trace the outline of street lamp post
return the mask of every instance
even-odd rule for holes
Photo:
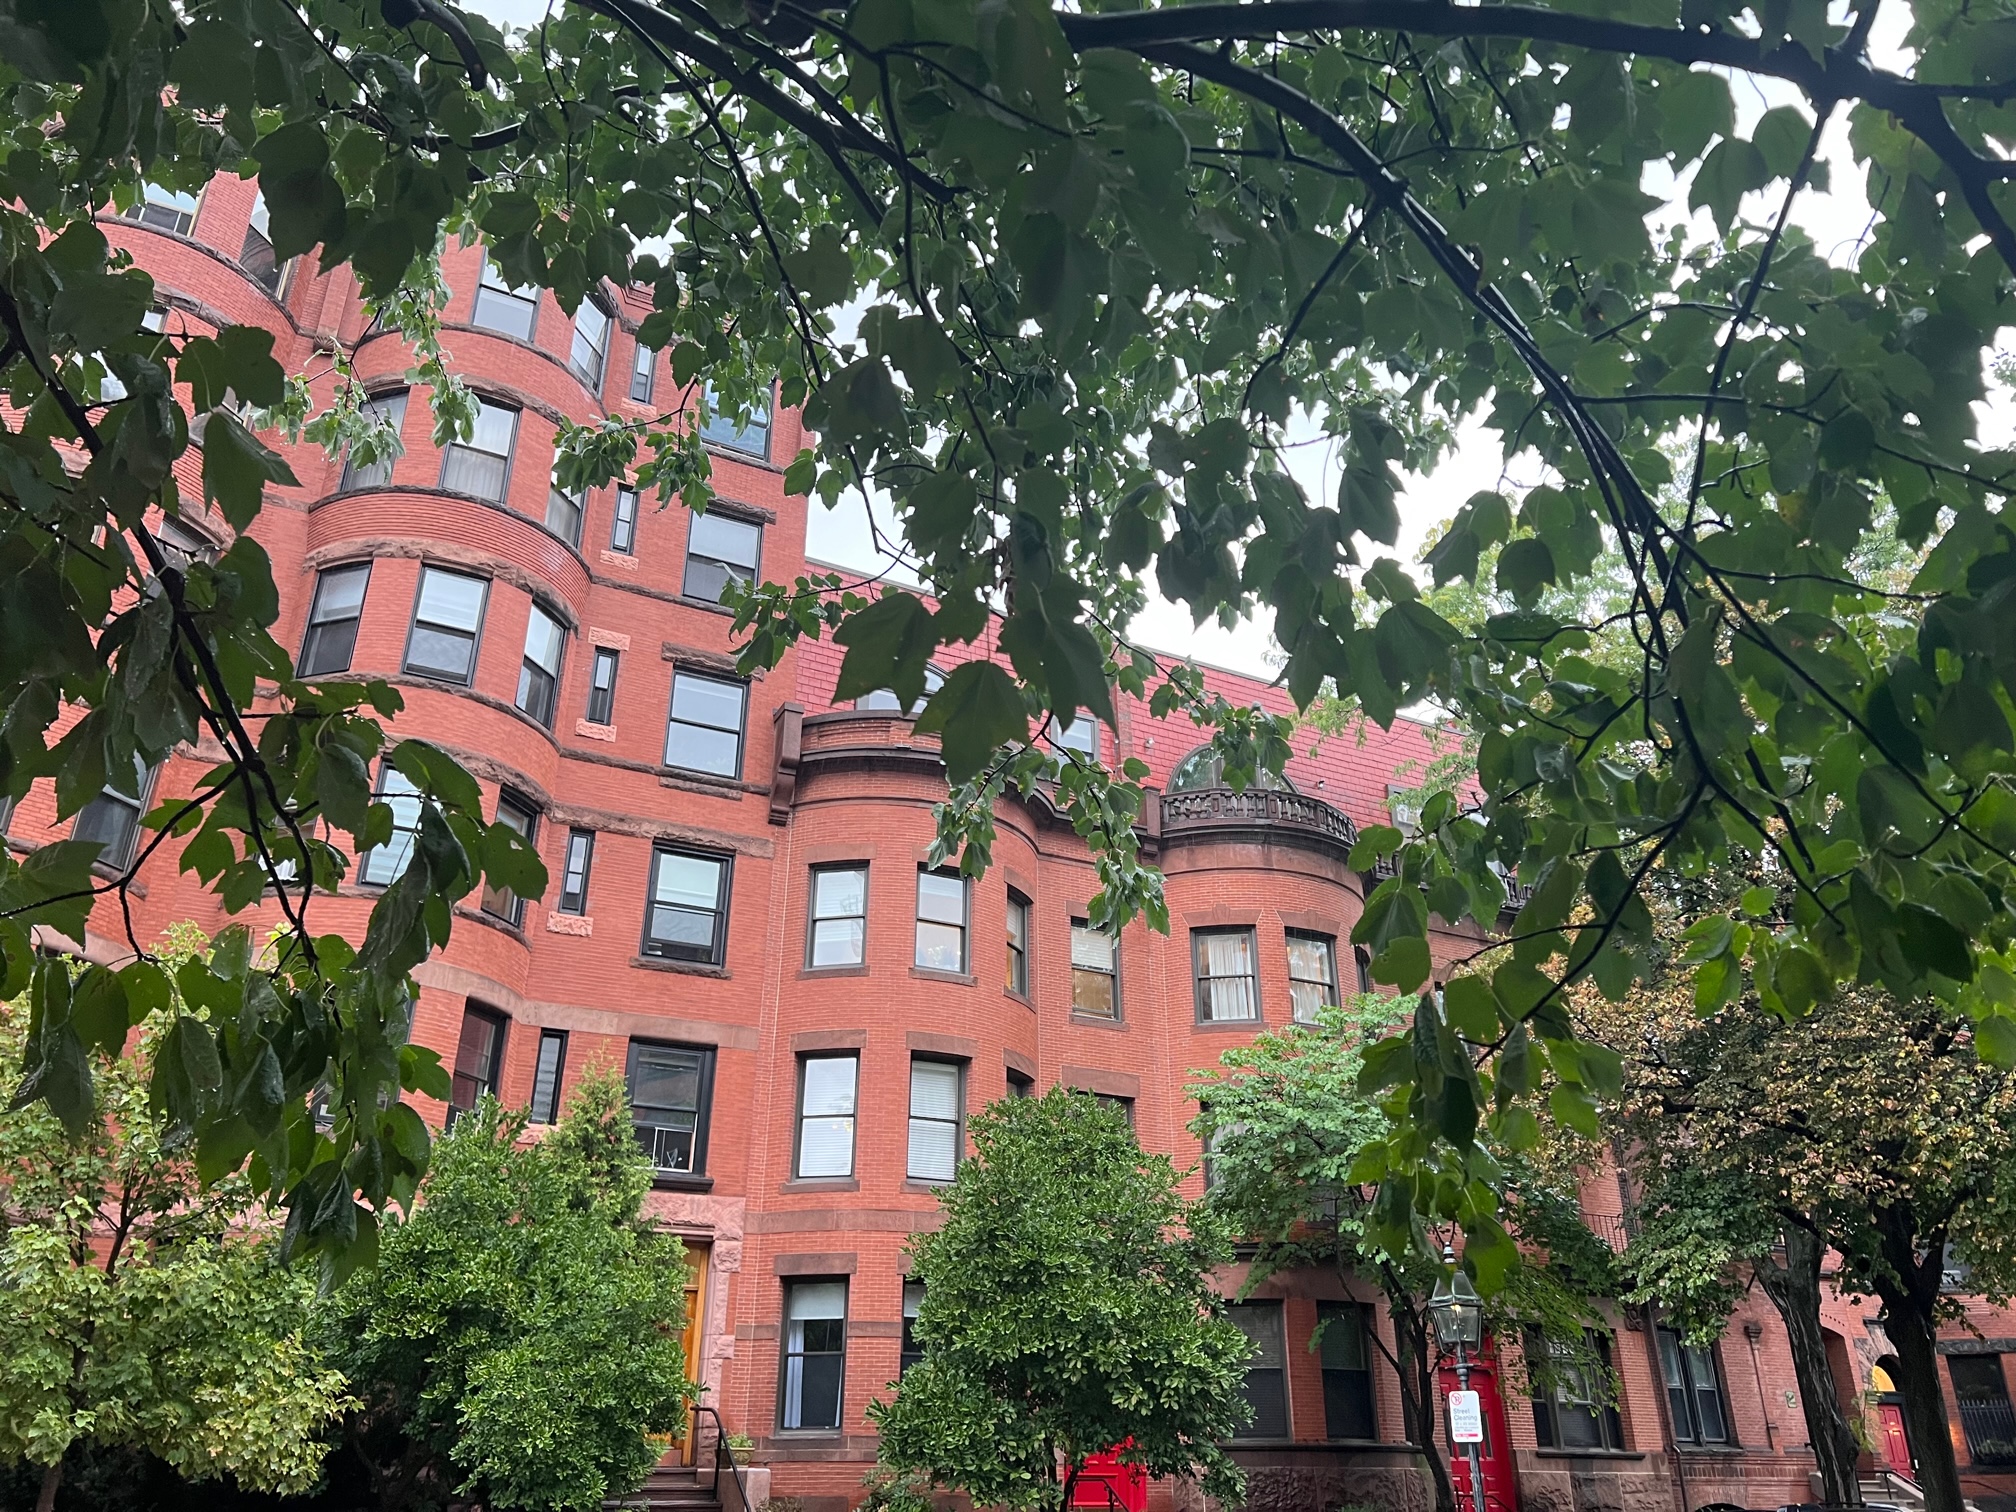
[[[1470,1350],[1478,1346],[1482,1340],[1483,1310],[1481,1300],[1466,1274],[1456,1268],[1453,1246],[1445,1243],[1443,1259],[1449,1273],[1437,1284],[1427,1306],[1439,1344],[1455,1351],[1459,1391],[1470,1392]],[[1487,1512],[1478,1442],[1473,1439],[1465,1444],[1474,1512]]]

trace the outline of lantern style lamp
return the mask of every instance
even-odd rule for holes
[[[1445,1245],[1444,1259],[1451,1272],[1436,1285],[1427,1306],[1439,1342],[1446,1347],[1474,1350],[1482,1341],[1483,1307],[1479,1296],[1467,1275],[1455,1266],[1453,1247]]]

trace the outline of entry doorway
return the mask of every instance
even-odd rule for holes
[[[1916,1482],[1916,1469],[1900,1394],[1885,1362],[1879,1362],[1870,1370],[1870,1388],[1876,1398],[1878,1436],[1877,1453],[1885,1468],[1898,1475]]]
[[[1495,1339],[1486,1336],[1470,1367],[1470,1388],[1478,1393],[1485,1438],[1478,1447],[1487,1512],[1518,1512],[1515,1471],[1495,1349]],[[1473,1507],[1467,1446],[1450,1444],[1450,1473],[1459,1512],[1470,1512]],[[1448,1443],[1446,1394],[1458,1388],[1458,1375],[1452,1357],[1445,1355],[1439,1371],[1444,1417],[1444,1442]]]
[[[711,1256],[711,1240],[684,1239],[688,1272],[685,1293],[685,1321],[682,1341],[687,1379],[697,1383],[703,1380],[706,1286]],[[695,1463],[696,1441],[693,1418],[690,1414],[672,1448],[674,1463],[688,1467]]]

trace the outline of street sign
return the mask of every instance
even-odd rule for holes
[[[1482,1443],[1485,1439],[1479,1394],[1473,1390],[1453,1390],[1448,1395],[1448,1404],[1451,1442],[1459,1444]]]

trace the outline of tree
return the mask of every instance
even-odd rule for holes
[[[1495,928],[1510,873],[1533,888],[1481,1009],[1435,1054],[1380,1065],[1417,1089],[1387,1156],[1398,1188],[1426,1191],[1420,1160],[1468,1171],[1451,1189],[1467,1232],[1489,1230],[1496,1201],[1479,1142],[1525,1104],[1527,1070],[1579,1055],[1561,989],[1585,978],[1620,996],[1651,959],[1645,878],[1769,851],[1790,880],[1792,907],[1716,973],[1747,967],[1796,1015],[1851,978],[1974,1017],[1986,1052],[2016,1059],[2007,972],[2015,860],[2006,459],[1974,434],[1984,352],[2011,314],[2009,19],[1993,7],[1915,0],[1903,14],[1904,66],[1871,60],[1877,2],[1609,6],[1322,0],[1113,9],[1006,0],[703,3],[695,0],[574,0],[526,36],[438,0],[11,1],[0,11],[9,135],[0,162],[0,370],[12,402],[0,478],[0,603],[0,685],[4,792],[53,777],[63,811],[201,732],[223,756],[194,798],[154,817],[235,908],[273,888],[290,918],[261,1040],[326,1025],[337,1067],[333,1140],[267,1137],[266,1180],[292,1202],[300,1243],[361,1259],[378,1209],[418,1172],[384,1120],[413,965],[446,937],[450,901],[483,875],[530,895],[537,869],[477,813],[451,763],[407,743],[394,756],[427,794],[418,864],[354,954],[314,932],[307,911],[349,859],[388,818],[362,776],[397,701],[382,685],[303,685],[268,632],[278,605],[256,534],[261,487],[286,472],[226,396],[333,439],[364,425],[345,375],[290,392],[258,331],[149,332],[147,275],[109,259],[92,211],[134,202],[142,177],[191,191],[218,170],[260,174],[277,254],[351,265],[425,365],[439,308],[424,267],[445,230],[483,235],[508,279],[549,285],[570,309],[602,278],[652,286],[646,341],[671,348],[683,401],[662,416],[571,433],[561,477],[570,488],[629,469],[664,498],[704,503],[707,470],[684,399],[743,409],[777,376],[820,438],[785,474],[793,491],[881,490],[929,601],[824,575],[750,588],[737,607],[752,669],[809,634],[845,644],[840,697],[883,686],[915,699],[934,648],[978,638],[997,604],[1008,665],[961,663],[924,708],[954,781],[940,846],[984,865],[996,796],[1045,780],[1101,854],[1096,922],[1164,911],[1133,838],[1144,770],[1099,771],[1031,737],[1036,713],[1111,715],[1114,686],[1209,724],[1235,781],[1284,757],[1283,721],[1226,704],[1128,641],[1130,615],[1153,587],[1205,617],[1269,613],[1299,703],[1328,688],[1379,722],[1432,698],[1477,737],[1481,806],[1429,801],[1418,837],[1369,828],[1358,860],[1399,857],[1356,930],[1379,980],[1411,992],[1428,978],[1427,913]],[[1517,499],[1485,491],[1461,507],[1425,565],[1436,584],[1470,581],[1513,605],[1465,629],[1434,610],[1395,560],[1397,466],[1431,462],[1470,416],[1546,478]],[[0,941],[10,993],[32,973],[28,925],[79,926],[94,882],[80,850],[0,862]],[[202,489],[242,534],[217,564],[171,567],[148,523],[180,508],[172,466],[190,445],[202,418]],[[1832,263],[1797,226],[1798,197],[1839,167],[1866,180],[1876,208],[1854,256]],[[215,1159],[246,1158],[241,1066],[166,1094]],[[1628,663],[1584,654],[1600,623],[1554,611],[1610,550],[1621,564]],[[39,1041],[32,1085],[80,1127],[90,1088],[82,1031],[58,1022]],[[1647,175],[1671,171],[1716,231],[1648,231]],[[1288,464],[1313,433],[1339,458],[1336,500],[1313,500]],[[1904,589],[1862,566],[1886,539],[1924,558]],[[1731,79],[1789,97],[1739,133]],[[1829,124],[1846,120],[1851,164],[1819,156]],[[1896,632],[1872,641],[1847,623],[1881,610]],[[319,1073],[281,1062],[290,1106]]]
[[[345,1423],[345,1448],[368,1472],[374,1505],[402,1509],[434,1508],[472,1498],[496,1508],[590,1509],[640,1486],[659,1454],[646,1435],[680,1432],[698,1389],[686,1376],[682,1333],[687,1266],[680,1240],[656,1230],[640,1213],[650,1179],[618,1077],[601,1072],[584,1078],[561,1121],[536,1143],[524,1144],[525,1118],[486,1099],[444,1136],[415,1212],[385,1229],[379,1265],[356,1274],[318,1310],[316,1332],[362,1401]]]
[[[1812,1441],[1830,1503],[1855,1504],[1854,1438],[1838,1407],[1819,1320],[1821,1258],[1830,1249],[1841,1257],[1837,1285],[1880,1297],[1930,1508],[1959,1512],[1961,1496],[1934,1349],[1937,1324],[1955,1308],[1939,1289],[1948,1252],[1979,1259],[1969,1285],[1989,1295],[2006,1296],[2016,1275],[2007,1264],[2012,1162],[2016,1164],[2016,1076],[1979,1059],[1972,1026],[1929,1003],[1902,1004],[1878,990],[1845,991],[1796,1022],[1732,1006],[1702,1020],[1686,995],[1668,990],[1600,1011],[1596,1032],[1627,1055],[1626,1087],[1613,1124],[1643,1191],[1644,1229],[1627,1251],[1642,1295],[1672,1309],[1676,1323],[1700,1335],[1717,1331],[1744,1270],[1762,1286],[1786,1321]]]
[[[68,1462],[87,1451],[124,1448],[149,1451],[191,1481],[230,1476],[246,1488],[299,1493],[317,1484],[326,1452],[325,1432],[347,1404],[345,1382],[303,1338],[302,1318],[312,1288],[276,1261],[274,1240],[244,1180],[201,1181],[188,1144],[149,1105],[150,1064],[173,1042],[175,1020],[165,1010],[144,1020],[132,1054],[99,1058],[97,1111],[77,1139],[39,1102],[0,1113],[0,1389],[0,1459],[40,1467],[39,1512],[53,1510]],[[30,1005],[0,1002],[0,1057],[13,1064],[29,1031]],[[37,989],[58,992],[68,979],[45,972]]]
[[[1393,1368],[1400,1386],[1404,1435],[1428,1467],[1438,1509],[1451,1512],[1457,1503],[1437,1438],[1441,1395],[1436,1382],[1439,1353],[1426,1303],[1444,1271],[1435,1246],[1421,1242],[1388,1247],[1372,1219],[1377,1187],[1369,1186],[1361,1161],[1392,1136],[1395,1110],[1360,1091],[1368,1047],[1415,1006],[1391,995],[1362,994],[1338,1009],[1325,1009],[1320,1024],[1271,1031],[1221,1056],[1220,1068],[1191,1084],[1201,1110],[1192,1128],[1207,1147],[1211,1179],[1207,1201],[1232,1231],[1256,1246],[1249,1287],[1280,1271],[1314,1267],[1369,1281],[1384,1295],[1398,1349],[1372,1334],[1371,1341]],[[1586,1324],[1599,1321],[1590,1299],[1615,1292],[1608,1249],[1579,1222],[1571,1170],[1563,1199],[1532,1165],[1504,1151],[1517,1174],[1505,1184],[1520,1212],[1507,1223],[1544,1263],[1514,1263],[1509,1274],[1494,1274],[1486,1321],[1497,1338],[1516,1338],[1531,1324],[1569,1351],[1524,1363],[1542,1377],[1570,1365],[1582,1381],[1607,1381],[1607,1367],[1580,1346]],[[1480,1249],[1470,1268],[1496,1261]]]
[[[1240,1474],[1220,1444],[1244,1420],[1243,1365],[1251,1347],[1212,1287],[1212,1270],[1232,1258],[1228,1232],[1212,1212],[1180,1197],[1169,1158],[1141,1152],[1124,1118],[1087,1095],[1056,1087],[1042,1098],[1005,1099],[972,1120],[973,1151],[942,1195],[944,1225],[911,1241],[911,1275],[925,1286],[915,1326],[924,1357],[904,1373],[891,1399],[870,1403],[881,1468],[898,1486],[908,1479],[966,1492],[977,1505],[1062,1510],[1086,1458],[1115,1449],[1154,1475],[1195,1479],[1211,1497],[1237,1497]]]

